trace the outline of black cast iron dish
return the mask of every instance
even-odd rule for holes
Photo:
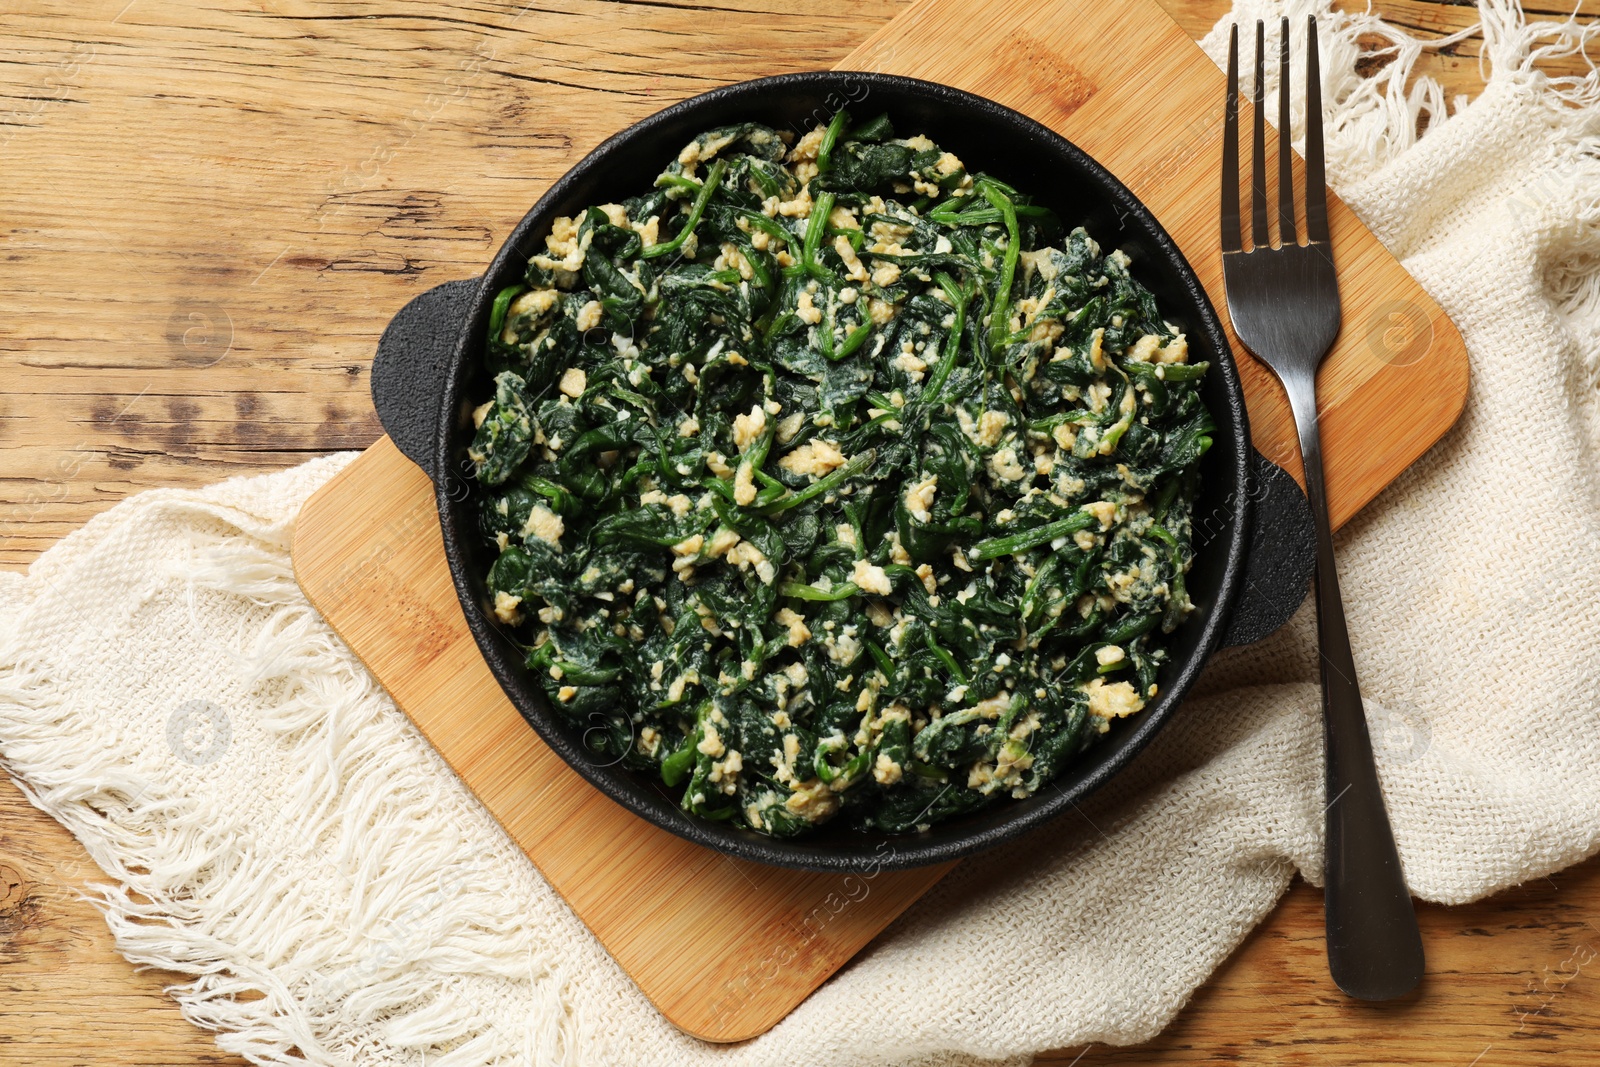
[[[467,622],[487,662],[515,706],[549,745],[592,784],[632,811],[681,837],[757,862],[800,868],[854,871],[906,868],[948,861],[1002,842],[1051,819],[1123,768],[1167,720],[1216,648],[1256,641],[1281,625],[1304,597],[1312,563],[1310,516],[1304,498],[1288,475],[1252,450],[1239,376],[1216,314],[1188,264],[1159,223],[1116,178],[1071,143],[1015,111],[968,93],[912,78],[853,72],[814,72],[738,83],[676,104],[609,139],[557,181],[513,230],[483,277],[440,285],[409,302],[385,330],[371,376],[379,418],[391,437],[434,481],[445,550]],[[835,825],[795,840],[778,839],[686,814],[658,781],[600,761],[582,744],[582,730],[552,712],[513,644],[497,627],[480,578],[488,569],[471,508],[470,409],[488,387],[478,378],[490,305],[499,289],[518,280],[556,217],[636,193],[691,137],[708,128],[751,119],[802,133],[843,106],[864,115],[887,111],[899,131],[926,134],[969,164],[1032,194],[1071,224],[1082,224],[1106,248],[1122,247],[1132,258],[1134,275],[1154,292],[1165,314],[1187,333],[1194,358],[1211,361],[1203,396],[1219,427],[1203,465],[1203,491],[1194,513],[1196,560],[1187,584],[1198,611],[1172,636],[1158,699],[1080,756],[1048,790],[1024,800],[1007,800],[915,835],[873,835]]]

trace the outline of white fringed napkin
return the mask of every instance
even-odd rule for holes
[[[1043,834],[968,861],[773,1032],[736,1048],[704,1046],[663,1022],[306,602],[292,579],[288,539],[299,504],[350,458],[336,455],[278,474],[192,491],[150,491],[114,507],[41,557],[26,576],[0,573],[0,755],[36,803],[69,827],[113,880],[101,902],[124,955],[193,977],[172,991],[188,1017],[256,1063],[336,1065],[969,1063],[1088,1041],[1131,1043],[1153,1036],[1278,898],[1296,870],[1320,879],[1321,743],[1313,641],[1306,615],[1258,646],[1222,654],[1182,713],[1119,781]],[[1420,46],[1371,17],[1328,14],[1325,1],[1238,0],[1238,17],[1321,14],[1333,184],[1457,322],[1472,354],[1473,392],[1461,424],[1345,530],[1339,547],[1351,626],[1400,850],[1413,891],[1430,900],[1459,903],[1567,865],[1595,851],[1600,823],[1600,492],[1596,376],[1600,366],[1600,79],[1548,81],[1531,66],[1542,49],[1572,47],[1572,27],[1525,25],[1510,0],[1482,0],[1492,78],[1481,97],[1447,117],[1438,86],[1403,87]],[[1355,74],[1358,35],[1391,40],[1396,59],[1370,79]],[[1218,57],[1227,22],[1205,41]]]

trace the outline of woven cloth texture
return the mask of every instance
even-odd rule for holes
[[[712,1047],[681,1034],[656,1012],[311,607],[293,581],[289,544],[299,504],[352,458],[344,454],[198,491],[153,490],[120,503],[44,554],[26,574],[0,574],[0,756],[35,804],[68,826],[109,877],[96,894],[122,954],[187,976],[172,992],[185,1014],[226,1048],[264,1065],[745,1064],[1025,1062],[1036,1051],[1086,1042],[1135,1043],[1155,1035],[1282,894],[1296,872],[1320,882],[1323,796],[1315,643],[1308,611],[1261,644],[1219,654],[1183,710],[1127,772],[1053,827],[964,863],[772,1032],[736,1047]],[[1336,189],[1452,317],[1469,348],[1473,385],[1461,423],[1343,531],[1337,543],[1355,655],[1400,852],[1412,891],[1426,900],[1464,903],[1591,855],[1600,831],[1600,566],[1596,377],[1600,367],[1600,81],[1546,79],[1532,66],[1540,51],[1573,47],[1574,27],[1529,23],[1505,0],[1481,3],[1491,80],[1470,104],[1405,79],[1422,46],[1370,16],[1329,13],[1325,3],[1239,0],[1238,19],[1320,13],[1331,179]],[[1375,40],[1389,42],[1393,62],[1363,78],[1355,60]],[[1399,353],[1385,323],[1345,323]],[[1227,19],[1203,43],[1214,59],[1225,51]]]

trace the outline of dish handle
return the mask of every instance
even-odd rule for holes
[[[481,279],[473,278],[444,283],[413,298],[394,316],[379,341],[371,373],[371,391],[381,425],[400,450],[437,482],[434,459],[441,404],[449,360]],[[1250,540],[1244,582],[1233,607],[1223,639],[1224,646],[1248,645],[1265,637],[1285,623],[1305,598],[1314,564],[1312,515],[1303,492],[1288,473],[1252,449],[1249,485]],[[1196,538],[1207,536],[1206,520],[1197,515]]]
[[[1247,481],[1251,521],[1244,579],[1233,606],[1222,641],[1225,647],[1245,645],[1261,640],[1285,624],[1307,596],[1314,565],[1314,528],[1309,504],[1301,488],[1287,472],[1252,447],[1250,472]],[[1195,538],[1205,535],[1205,521],[1196,515]]]
[[[434,460],[440,414],[449,362],[463,323],[470,311],[480,278],[469,278],[444,283],[413,298],[393,316],[379,341],[371,372],[371,392],[380,424],[399,450],[437,482]]]

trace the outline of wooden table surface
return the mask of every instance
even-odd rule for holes
[[[540,189],[606,135],[674,100],[732,80],[830,65],[906,5],[898,0],[507,0],[380,4],[373,0],[88,0],[11,0],[0,15],[0,302],[0,566],[19,570],[53,542],[123,496],[153,486],[194,485],[295,464],[315,453],[365,447],[378,436],[366,374],[376,336],[394,309],[425,287],[477,273]],[[1381,1008],[1348,1002],[1329,983],[1323,959],[1319,892],[1299,883],[1161,1037],[1146,1047],[1061,1050],[1039,1063],[1455,1064],[1585,1063],[1600,1050],[1600,860],[1465,907],[1420,909],[1431,971],[1419,996]],[[115,953],[104,923],[78,893],[100,875],[75,841],[5,781],[0,798],[0,1065],[240,1065],[182,1018],[162,989],[180,976],[135,970]],[[1471,24],[1476,11],[1459,0],[1374,0],[1379,13],[1430,38]],[[1476,39],[1423,59],[1455,96],[1481,87]],[[1227,8],[1226,0],[1161,0],[1197,38]],[[1566,1],[1540,0],[1541,16],[1565,14]],[[1556,71],[1586,70],[1574,57]]]

